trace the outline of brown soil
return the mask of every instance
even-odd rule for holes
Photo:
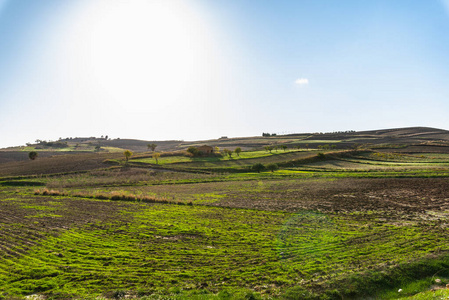
[[[49,174],[71,172],[91,170],[95,169],[108,167],[108,165],[103,163],[105,159],[118,158],[122,158],[124,154],[118,153],[85,153],[87,154],[82,154],[72,155],[74,154],[59,155],[48,157],[39,157],[35,160],[18,161],[14,162],[4,163],[0,165],[0,176],[11,176],[32,175]]]
[[[379,179],[359,179],[348,178],[331,181],[319,180],[305,180],[276,182],[268,183],[267,189],[255,192],[228,192],[227,197],[213,204],[221,206],[269,210],[295,211],[304,209],[309,210],[318,210],[324,212],[390,211],[397,213],[405,213],[409,214],[422,213],[428,211],[449,211],[449,180],[444,178],[428,179],[421,178]]]

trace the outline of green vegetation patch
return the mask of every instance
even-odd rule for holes
[[[397,298],[399,298],[405,300],[445,300],[449,299],[449,289],[439,289],[435,290],[431,290],[413,295],[414,296],[402,297],[401,296],[401,292],[397,292]]]
[[[187,156],[167,156],[165,157],[159,157],[158,160],[158,164],[162,165],[174,163],[185,162],[189,162],[193,159]],[[136,159],[132,159],[131,162],[139,162],[143,163],[156,164],[156,160],[153,158],[140,158]]]
[[[351,282],[348,277],[366,274],[367,269],[372,271],[372,276],[381,276],[380,270],[388,270],[402,263],[417,261],[432,255],[449,251],[447,243],[448,231],[436,222],[400,222],[392,217],[388,219],[380,218],[381,213],[331,214],[303,211],[296,214],[225,208],[133,204],[133,209],[123,211],[124,220],[115,222],[94,222],[42,240],[23,255],[16,257],[0,256],[0,290],[8,291],[10,295],[24,295],[38,293],[83,297],[108,293],[119,290],[144,294],[169,294],[173,286],[183,291],[204,289],[212,293],[230,289],[243,288],[266,295],[281,295],[286,289],[300,285],[306,291],[322,294],[331,289],[339,294],[364,293],[351,287]]]

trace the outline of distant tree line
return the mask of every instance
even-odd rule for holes
[[[347,131],[342,131],[324,132],[318,132],[312,133],[315,135],[333,134],[345,134],[354,133],[357,131],[353,130],[345,130]],[[264,137],[277,136],[277,134],[275,133],[262,133],[263,138]]]
[[[346,131],[342,131],[326,132],[315,132],[314,134],[318,135],[329,134],[344,134],[353,133],[357,132],[354,130],[348,130]]]
[[[271,153],[272,150],[276,150],[277,153],[278,149],[283,149],[285,153],[285,151],[289,148],[288,147],[287,145],[267,145],[269,146],[264,146],[264,148],[266,151]]]
[[[236,149],[234,150],[226,149],[226,148],[220,151],[220,149],[219,147],[215,147],[214,152],[212,153],[207,154],[208,155],[212,155],[219,156],[226,155],[230,157],[228,158],[232,158],[232,156],[234,153],[238,156],[240,156],[240,154],[242,151],[241,147],[234,148]],[[188,148],[187,151],[189,153],[193,156],[202,156],[206,155],[206,153],[204,153],[197,148],[197,147],[192,146]]]
[[[262,136],[265,137],[275,136],[278,134],[274,133],[270,134],[271,133],[263,133]]]
[[[54,142],[52,141],[48,141],[48,142],[44,140],[36,140],[36,143],[40,146],[55,148],[64,148],[68,147],[68,146],[67,142],[58,141]]]
[[[318,145],[318,149],[322,149],[327,150],[332,149],[336,149],[336,145],[332,145],[326,144],[324,145]]]
[[[55,147],[63,147],[57,145],[67,145],[68,140],[69,141],[78,142],[85,142],[91,140],[109,140],[109,139],[108,135],[103,136],[103,134],[100,138],[94,137],[74,137],[76,138],[71,137],[67,137],[65,138],[59,137],[58,141],[49,141],[37,139],[35,140],[35,144],[42,145],[40,146]],[[26,143],[27,146],[32,146],[32,143]],[[63,146],[66,147],[68,146]]]

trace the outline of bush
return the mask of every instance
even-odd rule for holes
[[[276,164],[274,163],[270,163],[272,164],[268,164],[266,168],[270,171],[273,172],[279,169],[279,166]]]
[[[261,163],[256,163],[258,164],[254,164],[251,168],[252,170],[257,172],[260,173],[260,172],[265,170],[266,167]]]
[[[37,158],[38,154],[38,153],[34,151],[30,151],[32,152],[29,152],[28,156],[31,160],[35,160]]]
[[[192,146],[188,148],[187,151],[188,152],[194,156],[200,155],[199,154],[199,152],[197,148]]]
[[[129,150],[125,150],[123,154],[124,154],[126,161],[130,160],[129,159],[133,154],[134,153]]]

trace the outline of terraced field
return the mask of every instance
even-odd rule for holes
[[[25,295],[39,292],[59,297],[90,297],[97,294],[112,295],[123,290],[128,294],[170,293],[174,286],[185,292],[203,289],[217,293],[225,289],[233,290],[244,289],[274,296],[298,284],[316,292],[329,290],[337,294],[345,292],[338,289],[340,282],[350,280],[350,276],[397,266],[405,262],[422,259],[449,250],[447,243],[446,212],[421,215],[414,210],[373,211],[361,209],[346,213],[316,212],[298,209],[294,212],[280,212],[200,206],[155,205],[139,203],[100,201],[76,198],[17,195],[15,191],[5,190],[0,205],[2,213],[2,248],[0,286],[9,295]]]
[[[269,153],[265,151],[243,152],[240,157],[191,158],[184,155],[169,155],[156,165],[151,157],[139,157],[126,163],[120,154],[90,154],[44,158],[34,161],[1,164],[0,196],[0,299],[15,299],[39,293],[44,299],[116,299],[134,297],[144,299],[258,299],[332,299],[365,298],[392,299],[414,295],[432,288],[445,286],[449,281],[449,155],[442,153],[386,153],[363,149],[347,151],[306,150]],[[257,163],[277,163],[281,170],[254,172],[249,168]],[[162,200],[157,203],[144,202],[145,197]],[[115,198],[104,195],[122,195]]]
[[[1,177],[42,175],[42,174],[46,175],[51,174],[93,170],[95,169],[108,167],[103,162],[107,159],[118,158],[123,156],[122,154],[112,153],[88,153],[84,154],[74,154],[58,155],[47,157],[33,161],[29,160],[25,161],[11,162],[1,164],[0,173]]]

